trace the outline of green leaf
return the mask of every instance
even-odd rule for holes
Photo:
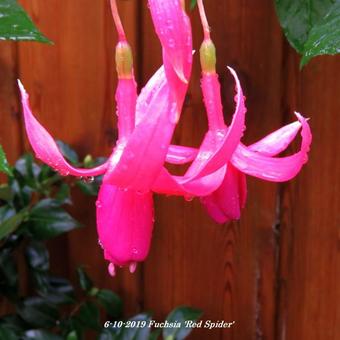
[[[67,334],[66,339],[67,340],[78,340],[77,332],[74,330],[72,331],[71,332]]]
[[[90,328],[98,331],[102,328],[100,324],[98,307],[93,303],[88,301],[88,302],[83,303],[79,309],[78,314],[77,312],[76,320],[86,328]]]
[[[23,337],[23,340],[29,339],[40,340],[63,340],[63,338],[61,336],[48,332],[45,330],[29,330],[27,331],[26,331]]]
[[[333,4],[326,15],[316,24],[314,25],[309,34],[309,36],[305,44],[303,53],[303,57],[301,61],[301,66],[306,65],[310,60],[312,58],[318,55],[323,55],[325,54],[332,55],[340,53],[340,2],[336,2],[338,3]]]
[[[29,324],[34,327],[41,328],[39,327],[45,328],[49,328],[55,326],[59,316],[58,310],[57,310],[56,306],[39,297],[31,297],[26,299],[21,303],[17,306],[17,311],[21,318]]]
[[[8,184],[1,184],[0,187],[0,200],[6,201],[8,202],[12,200],[14,195],[14,194],[11,188]]]
[[[99,191],[100,186],[102,182],[102,176],[97,176],[99,177],[95,177],[93,182],[87,183],[81,180],[76,181],[76,184],[84,194],[91,196],[97,196]]]
[[[0,290],[1,294],[10,297],[8,298],[13,298],[13,295],[16,295],[18,287],[18,276],[17,265],[14,257],[12,253],[11,249],[6,248],[1,250],[0,255]]]
[[[17,337],[15,333],[10,329],[0,325],[0,339],[13,340],[17,340]]]
[[[30,224],[30,230],[33,235],[39,240],[43,240],[47,239],[52,238],[61,234],[72,230],[76,228],[80,227],[80,224],[67,213],[64,209],[60,207],[60,202],[52,199],[44,199],[39,202],[32,208],[29,220]]]
[[[106,289],[100,289],[96,295],[96,299],[97,298],[99,303],[103,306],[108,314],[112,317],[116,319],[121,317],[122,316],[123,304],[121,299],[118,295],[111,291]]]
[[[162,333],[160,329],[159,329],[157,330],[156,330],[152,332],[151,333],[148,340],[158,340],[161,334]]]
[[[70,192],[70,188],[68,184],[64,183],[62,183],[55,197],[56,200],[62,204],[71,204],[72,202],[70,196],[71,196]]]
[[[92,289],[93,285],[93,283],[85,271],[83,267],[78,267],[77,269],[78,279],[81,287],[84,291],[88,292]]]
[[[64,157],[72,163],[76,165],[79,163],[79,158],[77,154],[74,149],[73,149],[67,144],[59,140],[56,141],[56,142],[60,150]]]
[[[32,242],[26,249],[26,259],[30,267],[34,270],[36,270],[42,272],[48,271],[49,267],[49,254],[47,248],[40,242]]]
[[[0,5],[0,40],[13,40],[32,41],[36,41],[44,43],[52,43],[49,39],[44,36],[35,26],[30,18],[20,5],[18,4],[16,0],[1,0]]]
[[[9,234],[15,231],[20,225],[27,217],[28,215],[28,211],[27,209],[23,209],[18,213],[4,221],[0,224],[0,240],[2,239]]]
[[[8,175],[9,176],[13,176],[13,173],[11,168],[8,162],[4,151],[2,146],[0,144],[0,172],[2,172]],[[1,15],[0,17],[0,23],[1,21]],[[1,9],[0,10],[0,15],[1,13]],[[0,7],[1,8],[1,4]]]
[[[201,317],[202,313],[200,310],[191,308],[191,307],[182,306],[175,309],[169,314],[166,320],[170,323],[174,323],[176,322],[180,323],[181,327],[163,328],[163,339],[180,340],[184,339],[191,333],[192,329],[191,327],[187,328],[185,326],[185,321],[197,321]]]
[[[302,64],[306,64],[313,56],[320,54],[333,54],[338,52],[340,39],[336,35],[335,31],[339,32],[339,22],[335,17],[339,15],[338,8],[339,0],[275,0],[277,11],[281,25],[288,40],[292,47],[305,57]],[[318,48],[318,41],[321,45],[321,48]],[[338,12],[331,15],[332,11]],[[315,51],[311,51],[312,46]]]
[[[133,327],[127,328],[125,327],[121,328],[119,334],[118,339],[125,340],[143,340],[148,339],[150,335],[151,329],[151,328],[147,326],[145,327]],[[135,316],[129,319],[129,321],[146,321],[148,326],[151,319],[150,315],[146,313],[142,313]]]

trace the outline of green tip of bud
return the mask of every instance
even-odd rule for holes
[[[133,75],[133,61],[132,52],[131,48],[127,42],[119,42],[116,48],[116,66],[119,79],[120,78],[131,78]]]
[[[208,40],[204,40],[200,48],[200,58],[202,70],[205,73],[215,73],[216,71],[216,49],[214,44],[210,39]]]

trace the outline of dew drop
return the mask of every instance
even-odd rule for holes
[[[97,200],[95,204],[97,208],[101,208],[102,206],[102,204],[100,200]]]
[[[89,183],[87,184],[94,182],[94,177],[92,176],[88,176],[90,177],[80,177],[80,179],[85,183]]]
[[[136,255],[138,254],[138,249],[134,247],[133,249],[132,247],[132,253]]]
[[[185,196],[184,195],[184,199],[189,202],[191,202],[192,201],[194,197],[189,195]]]
[[[105,250],[104,249],[103,245],[100,239],[98,239],[98,244],[101,248],[101,249]]]

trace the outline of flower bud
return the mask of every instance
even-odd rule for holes
[[[211,39],[207,39],[205,40],[204,40],[200,48],[200,58],[202,70],[205,73],[215,73],[216,71],[216,49],[214,44]]]
[[[131,48],[127,42],[120,42],[117,44],[116,51],[116,65],[118,76],[118,77],[122,79],[122,78],[127,79],[132,78],[133,74],[133,61],[132,52]]]

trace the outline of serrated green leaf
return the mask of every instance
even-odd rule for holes
[[[319,55],[326,55],[324,54],[332,55],[340,53],[340,2],[336,2],[338,3],[333,4],[326,15],[317,23],[313,27],[310,32],[307,40],[304,46],[303,55],[301,62],[301,66],[306,65],[310,60],[312,58]]]
[[[39,327],[46,328],[54,327],[59,317],[59,314],[56,306],[39,297],[31,297],[22,301],[17,307],[17,311],[21,318],[29,324],[34,327],[41,328]]]
[[[123,307],[123,303],[121,299],[118,295],[111,291],[106,289],[100,289],[96,295],[96,297],[98,301],[105,309],[108,314],[112,317],[116,319],[121,317],[122,315]]]
[[[200,310],[189,307],[183,306],[175,309],[169,314],[166,320],[170,323],[178,322],[180,325],[180,327],[176,327],[166,328],[163,329],[163,338],[165,339],[180,340],[184,339],[191,333],[192,329],[191,327],[185,327],[185,321],[197,321],[201,317],[202,313]]]
[[[20,5],[18,4],[16,0],[1,0],[0,5],[0,40],[13,40],[32,41],[36,41],[44,43],[52,43],[49,39],[44,36],[35,26],[30,18]]]
[[[30,230],[33,235],[39,240],[43,240],[47,239],[52,238],[61,234],[72,230],[76,228],[80,227],[80,224],[69,214],[62,208],[60,206],[60,202],[52,199],[44,199],[39,202],[32,208],[29,220],[30,224]]]
[[[56,141],[56,142],[58,146],[64,157],[72,163],[76,165],[79,163],[79,158],[77,154],[74,149],[73,149],[67,144],[59,140]]]
[[[13,176],[13,173],[11,168],[8,162],[4,151],[2,146],[0,144],[0,172],[2,172],[8,175],[9,176]]]
[[[338,9],[332,8],[338,5],[340,0],[275,0],[277,11],[281,25],[288,40],[292,47],[296,49],[301,54],[305,56],[301,64],[305,64],[314,56],[320,54],[333,54],[338,53],[339,47],[339,40],[334,31],[339,32],[338,21],[334,12],[334,16],[330,15],[331,12]],[[318,42],[323,47],[318,49]]]
[[[28,215],[28,211],[27,209],[23,209],[18,213],[4,221],[0,224],[0,240],[16,230],[20,225],[27,217]]]

